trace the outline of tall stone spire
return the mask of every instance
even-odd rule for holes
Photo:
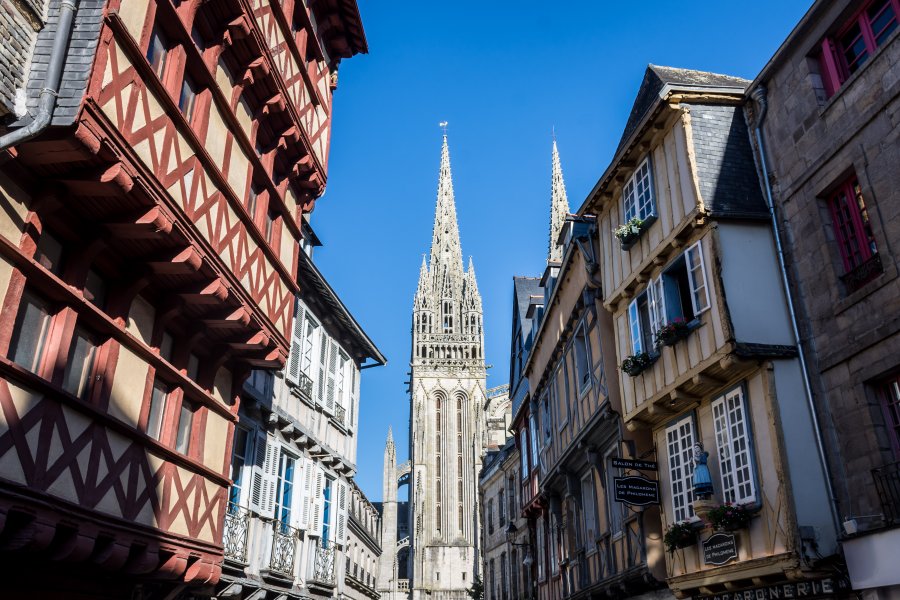
[[[548,262],[561,262],[563,249],[557,242],[559,235],[569,211],[568,200],[556,141],[554,138],[552,150],[552,180],[550,226],[550,235],[548,253]]]
[[[445,131],[443,138],[440,169],[430,262],[430,270],[433,275],[437,274],[441,275],[445,272],[455,275],[462,275],[463,267],[460,240],[456,213],[447,136]],[[442,277],[436,277],[435,284],[440,285]]]

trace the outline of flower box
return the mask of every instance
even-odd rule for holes
[[[629,356],[624,359],[621,365],[621,369],[627,374],[632,377],[636,377],[640,374],[647,368],[655,362],[656,356],[645,353],[641,353]]]
[[[635,244],[642,234],[656,219],[655,215],[651,215],[644,219],[634,217],[622,225],[613,230],[614,234],[619,241],[622,251],[628,251]]]
[[[682,318],[676,318],[676,319],[662,326],[655,334],[655,341],[657,346],[671,346],[683,339],[692,331],[692,327]]]
[[[667,529],[664,536],[664,542],[667,549],[671,554],[677,549],[682,549],[694,545],[697,541],[697,531],[691,523],[687,522],[683,522],[674,524]]]
[[[746,505],[735,505],[728,502],[710,510],[707,516],[708,523],[717,531],[735,531],[748,527],[753,514]]]

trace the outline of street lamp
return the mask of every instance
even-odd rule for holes
[[[515,547],[525,547],[525,556],[521,564],[525,567],[526,582],[525,583],[526,590],[531,587],[531,568],[534,563],[534,559],[532,557],[530,541],[522,542],[514,542],[517,532],[517,528],[511,519],[506,529],[506,535],[507,543]],[[532,594],[527,597],[531,598],[535,597],[532,589]]]

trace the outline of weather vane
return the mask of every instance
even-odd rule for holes
[[[447,132],[448,122],[446,121],[441,121],[439,124],[443,131],[443,134],[446,138]]]

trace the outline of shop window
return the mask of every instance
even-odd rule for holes
[[[157,440],[161,440],[166,409],[169,393],[169,389],[167,385],[158,379],[155,380],[152,388],[146,430],[147,435]]]
[[[737,504],[752,504],[758,502],[754,474],[755,468],[749,419],[742,387],[738,387],[713,401],[711,407],[712,409],[723,495],[725,501]]]
[[[666,428],[665,432],[670,484],[670,494],[673,510],[673,517],[675,522],[682,522],[694,518],[692,503],[693,449],[695,437],[693,419],[692,415],[687,415]]]
[[[51,313],[49,303],[27,290],[23,293],[12,334],[8,356],[15,363],[34,373],[38,373],[48,337],[51,320]]]
[[[68,392],[82,399],[86,398],[90,390],[96,356],[98,349],[98,344],[93,335],[81,327],[76,327],[72,339],[65,367],[63,381],[63,388]]]
[[[830,196],[828,203],[836,240],[842,261],[844,273],[841,277],[849,293],[854,291],[882,273],[883,269],[862,192],[857,178],[853,176],[847,180]]]

